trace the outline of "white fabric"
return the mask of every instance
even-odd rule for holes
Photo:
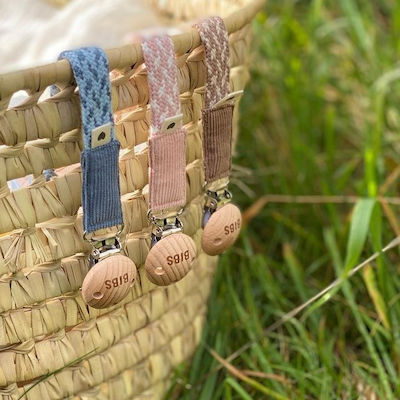
[[[132,34],[140,30],[159,25],[160,21],[151,8],[142,0],[72,0],[62,8],[52,5],[50,1],[42,0],[0,0],[0,73],[54,62],[61,51],[79,47],[95,45],[104,48],[118,47],[128,42],[132,39]]]

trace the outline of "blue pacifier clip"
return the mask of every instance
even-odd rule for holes
[[[107,227],[122,225],[123,221],[121,202],[120,198],[119,169],[118,163],[120,144],[115,138],[114,124],[111,103],[111,87],[109,77],[109,69],[108,60],[103,50],[96,47],[86,47],[75,50],[65,51],[59,55],[59,59],[66,59],[70,62],[79,91],[81,108],[81,115],[84,149],[81,156],[81,163],[83,179],[82,194],[83,216],[83,227],[86,234]]]

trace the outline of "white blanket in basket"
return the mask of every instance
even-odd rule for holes
[[[0,0],[0,73],[6,72],[53,62],[61,51],[84,46],[96,45],[105,48],[117,47],[127,43],[135,32],[161,24],[159,18],[143,0],[72,0],[62,7],[57,6],[55,0]]]

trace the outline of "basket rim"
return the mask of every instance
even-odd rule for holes
[[[50,85],[55,83],[60,84],[66,84],[73,81],[73,74],[68,60],[60,60],[51,64],[0,74],[0,102],[6,100],[14,93],[20,90],[25,90],[32,94],[43,90]],[[140,42],[136,41],[131,44],[111,49],[106,50],[106,54],[109,59],[109,70],[121,69],[130,65],[140,64],[144,61]],[[238,31],[251,22],[254,17],[264,6],[266,0],[249,0],[249,4],[232,13],[224,19],[227,30],[229,34]],[[172,38],[176,54],[181,55],[187,53],[201,44],[201,40],[197,29],[193,28],[181,34],[173,35]],[[47,75],[52,77],[51,82],[44,77]]]

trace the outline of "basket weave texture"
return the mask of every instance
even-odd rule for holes
[[[44,375],[58,371],[32,388],[23,398],[30,399],[160,399],[168,387],[174,367],[191,356],[200,339],[217,258],[206,256],[200,249],[204,175],[202,162],[201,111],[204,104],[205,67],[203,47],[195,30],[188,31],[174,38],[179,74],[179,82],[184,123],[187,130],[187,205],[182,218],[186,233],[193,237],[199,250],[199,257],[192,271],[180,282],[165,288],[156,287],[145,277],[143,265],[149,250],[151,229],[146,215],[148,206],[148,163],[149,95],[145,68],[139,43],[107,51],[113,73],[112,95],[117,137],[121,143],[120,174],[126,252],[139,268],[139,279],[123,302],[109,309],[98,310],[86,307],[79,289],[88,270],[87,255],[91,248],[82,240],[81,184],[80,155],[83,147],[80,129],[79,95],[75,91],[69,63],[62,61],[47,66],[0,76],[0,205],[0,399],[17,399]],[[248,57],[251,40],[251,21],[263,2],[259,0],[199,0],[194,8],[188,0],[147,0],[167,17],[182,20],[198,18],[199,12],[205,15],[233,13],[225,21],[230,34],[231,90],[243,89],[248,79]],[[29,175],[34,174],[34,181],[30,186],[13,191],[8,188],[7,181]],[[11,96],[19,90],[27,90],[30,96],[23,104],[12,109],[8,108]],[[56,83],[65,89],[44,102],[39,99],[46,87]],[[62,173],[47,182],[42,170],[65,167]],[[234,117],[234,136],[237,131],[237,110]]]

